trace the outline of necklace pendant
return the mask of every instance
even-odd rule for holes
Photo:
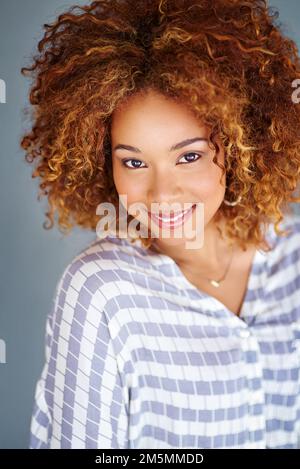
[[[219,285],[220,285],[218,281],[214,280],[210,280],[211,285],[215,287],[219,287]]]

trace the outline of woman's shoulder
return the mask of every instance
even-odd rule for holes
[[[129,238],[121,238],[110,236],[105,237],[107,238],[95,240],[87,246],[75,256],[65,269],[69,274],[73,275],[80,270],[84,275],[88,275],[96,273],[101,274],[102,278],[109,277],[112,272],[116,271],[138,270],[149,269],[155,262],[156,253],[144,249],[139,239],[134,241]]]
[[[296,213],[286,213],[283,219],[277,227],[286,234],[280,235],[276,232],[274,223],[269,226],[266,237],[272,249],[268,254],[267,252],[268,263],[272,270],[278,274],[281,271],[292,265],[297,267],[297,273],[300,268],[300,214]]]
[[[120,238],[108,236],[106,238],[95,240],[78,253],[64,269],[57,282],[56,295],[63,290],[70,296],[69,301],[72,301],[72,295],[78,299],[78,291],[85,302],[92,294],[99,305],[112,298],[117,295],[134,293],[135,289],[136,276],[151,276],[153,271],[162,260],[153,252],[149,252],[144,248],[139,239],[133,242],[128,238]]]
[[[127,239],[114,238],[109,236],[103,239],[97,239],[80,251],[66,266],[58,278],[52,299],[52,307],[48,317],[49,335],[56,325],[65,338],[69,337],[70,327],[76,337],[80,330],[88,324],[93,325],[104,333],[104,330],[111,328],[109,324],[124,302],[124,298],[129,296],[135,292],[134,275],[137,269],[144,272],[151,267],[142,247],[137,243],[132,243]]]
[[[294,244],[299,245],[300,233],[300,213],[296,212],[292,213],[288,213],[284,214],[282,221],[279,223],[278,227],[280,231],[284,231],[287,233],[283,236],[277,234],[275,228],[275,223],[270,224],[268,230],[267,234],[267,238],[275,248],[277,247],[281,249],[287,245],[291,246]]]

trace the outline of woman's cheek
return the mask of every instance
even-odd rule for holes
[[[142,181],[137,178],[134,181],[131,179],[126,186],[126,193],[128,196],[128,200],[130,200],[132,204],[133,203],[141,202],[141,201],[145,200],[145,185]]]
[[[127,197],[131,197],[131,195],[130,195],[134,189],[135,185],[135,184],[132,183],[132,179],[128,177],[125,173],[117,170],[113,173],[115,187],[119,195],[127,195]]]
[[[202,176],[195,180],[193,179],[190,183],[188,187],[186,188],[186,192],[189,194],[193,194],[196,196],[196,200],[200,202],[205,202],[216,194],[217,190],[216,184],[213,178],[212,178],[208,176]]]
[[[138,183],[136,180],[133,183],[132,179],[126,178],[122,178],[116,179],[115,184],[118,194],[126,197],[124,201],[127,205],[127,209],[132,205],[137,203],[141,203],[145,198],[143,184]]]

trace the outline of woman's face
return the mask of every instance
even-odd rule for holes
[[[187,107],[151,90],[146,96],[135,95],[124,105],[116,110],[112,116],[111,135],[113,179],[118,195],[127,195],[127,209],[133,202],[145,205],[145,211],[135,217],[143,223],[147,220],[150,227],[150,218],[146,210],[158,213],[160,209],[150,204],[157,203],[178,204],[177,212],[198,203],[203,203],[203,230],[211,221],[218,210],[223,200],[225,192],[225,175],[220,183],[222,171],[213,161],[215,150],[208,145],[209,131],[195,117]],[[168,232],[172,234],[167,238],[161,235],[161,229],[158,224],[153,223],[156,228],[155,232],[161,246],[168,245],[182,245],[185,241],[185,237],[173,238],[174,228]],[[219,148],[218,161],[224,165],[224,152],[218,140]],[[196,212],[192,209],[191,216],[193,226]],[[194,142],[180,143],[195,138]],[[166,208],[163,213],[168,213]],[[179,229],[183,232],[182,225]]]

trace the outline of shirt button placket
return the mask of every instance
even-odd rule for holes
[[[255,337],[251,333],[248,327],[239,329],[238,334],[241,339],[241,345],[242,349],[245,354],[245,366],[246,364],[245,374],[246,378],[253,380],[256,378],[260,380],[261,384],[261,388],[253,390],[248,388],[248,404],[249,412],[248,416],[249,420],[249,431],[253,436],[253,432],[261,429],[263,432],[263,436],[264,440],[258,442],[251,441],[253,448],[266,448],[265,433],[265,423],[264,406],[265,400],[263,386],[262,387],[263,379],[263,375],[262,364],[259,360],[260,356],[260,351],[258,343]],[[258,360],[254,362],[248,362],[246,358],[246,353],[252,351],[257,353]],[[262,404],[262,413],[260,414],[253,415],[253,409],[256,404]]]

